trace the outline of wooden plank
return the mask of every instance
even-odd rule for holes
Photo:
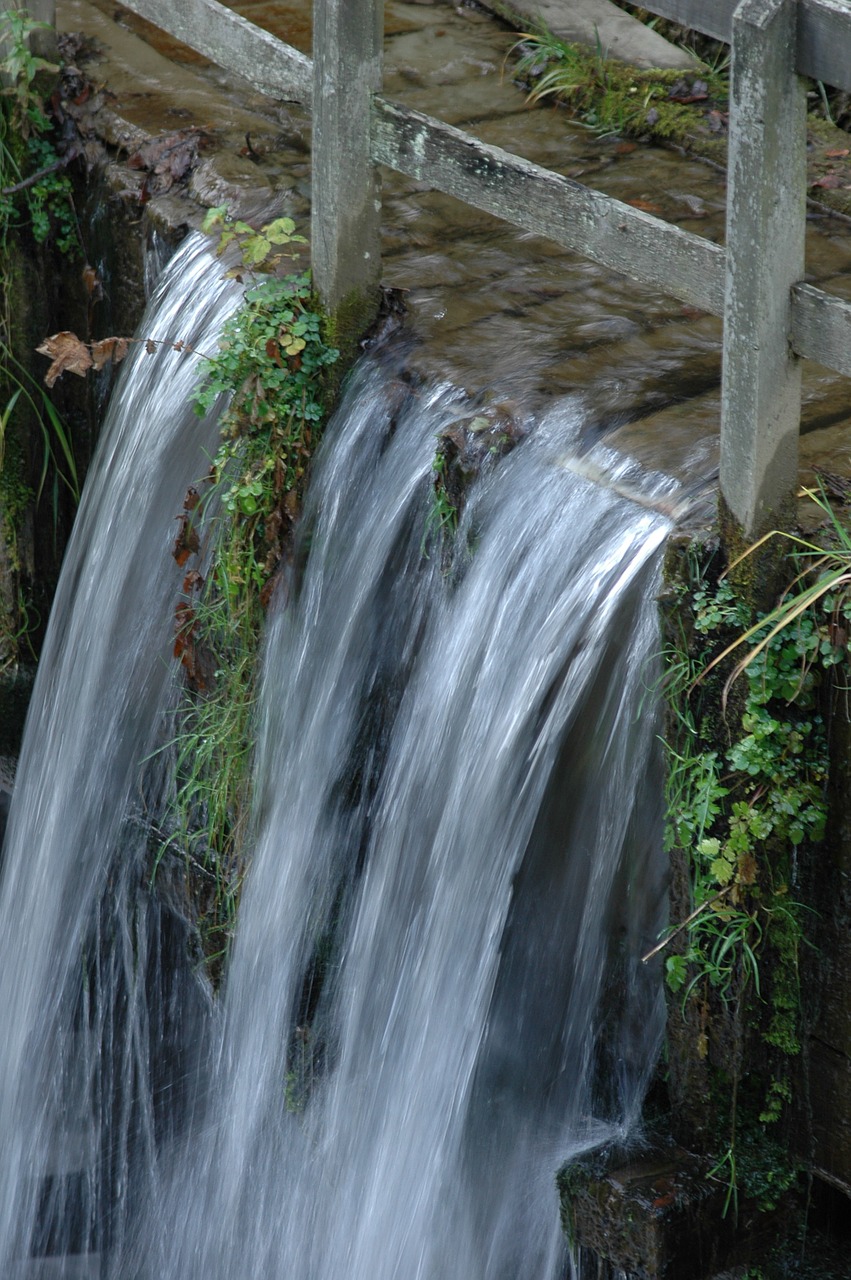
[[[847,0],[797,0],[797,44],[796,67],[798,73],[851,92],[851,3]],[[737,0],[651,0],[643,6],[656,15],[676,21],[727,43],[731,40],[732,20]]]
[[[800,412],[800,364],[790,346],[792,286],[804,275],[806,140],[806,94],[804,81],[794,74],[796,0],[743,0],[734,17],[728,174],[727,237],[727,285],[724,316],[720,486],[724,500],[748,539],[757,538],[775,523],[784,523],[797,481],[797,459]]]
[[[312,224],[311,245],[314,282],[326,309],[337,317],[336,345],[346,345],[347,335],[339,332],[340,327],[363,332],[370,320],[369,312],[377,303],[380,278],[380,189],[378,173],[370,155],[370,120],[372,96],[381,86],[383,41],[383,0],[323,0],[314,12],[314,82],[313,103]]]
[[[226,70],[240,75],[259,91],[275,99],[310,103],[312,90],[312,64],[310,59],[216,0],[157,0],[121,0],[127,8],[189,46]]]
[[[714,314],[722,314],[725,253],[721,247],[494,146],[490,146],[442,122],[377,96],[373,102],[372,159],[522,228],[547,237],[618,272],[658,287],[661,291]]]
[[[791,339],[795,352],[829,367],[846,376],[851,378],[851,303],[808,284],[799,283],[793,286]]]

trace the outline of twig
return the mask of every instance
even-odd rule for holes
[[[703,911],[712,906],[728,894],[735,885],[731,884],[726,886],[710,899],[708,899],[692,912],[682,923],[645,955],[642,958],[642,964],[647,962],[666,947],[675,937],[686,929]]]
[[[2,188],[0,195],[5,196],[16,194],[34,185],[44,177],[64,167],[69,163],[73,156],[67,156],[61,158],[52,164],[16,184]]]

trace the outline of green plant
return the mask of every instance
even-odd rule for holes
[[[432,462],[432,495],[421,544],[421,555],[428,557],[428,547],[434,540],[438,543],[442,557],[447,551],[448,545],[454,537],[458,526],[458,508],[450,493],[448,483],[448,461],[445,446],[443,441],[438,447]]]
[[[711,1174],[727,1184],[725,1211],[736,1206],[740,1189],[764,1208],[794,1181],[798,1171],[776,1156],[767,1133],[781,1120],[792,1098],[791,1063],[801,1050],[800,952],[806,940],[806,910],[793,894],[799,848],[824,840],[827,816],[828,745],[822,710],[828,691],[847,684],[848,626],[851,615],[851,537],[822,494],[812,494],[829,519],[823,543],[778,533],[792,545],[790,586],[770,612],[757,616],[734,586],[731,570],[716,582],[693,569],[678,598],[679,638],[666,655],[669,714],[666,846],[672,852],[681,851],[687,862],[691,908],[664,940],[666,982],[695,1028],[694,1052],[701,1058],[709,1056],[714,1028],[726,1025],[725,1073],[729,1090],[729,1133]],[[742,1103],[738,1058],[745,1037],[761,1042],[767,1086],[749,1085],[746,1105]]]
[[[60,69],[31,50],[32,36],[50,27],[31,18],[25,9],[11,9],[0,13],[0,38],[5,54],[0,65],[5,83],[0,100],[0,276],[3,286],[3,305],[0,314],[0,355],[2,359],[2,396],[6,401],[0,420],[0,468],[9,465],[8,444],[14,435],[32,431],[40,432],[43,444],[41,474],[30,490],[16,473],[14,486],[9,475],[3,474],[4,509],[3,534],[13,566],[17,569],[18,524],[29,504],[40,500],[48,488],[55,530],[59,519],[59,485],[68,488],[75,502],[79,500],[79,485],[70,432],[45,389],[32,377],[15,348],[20,345],[13,332],[12,298],[21,285],[15,257],[19,241],[10,238],[11,232],[43,245],[51,235],[57,248],[63,253],[76,253],[79,237],[70,182],[51,139],[51,123],[46,113],[38,79]],[[14,629],[18,642],[26,632],[28,609],[22,598]],[[14,487],[14,501],[8,497]]]
[[[204,229],[219,236],[219,251],[236,246],[242,263],[233,273],[250,277],[240,308],[223,329],[218,353],[203,359],[194,399],[198,414],[206,414],[224,396],[229,397],[221,419],[221,441],[206,479],[187,494],[173,555],[187,570],[175,615],[175,654],[185,669],[186,687],[166,750],[175,757],[176,779],[152,873],[167,854],[178,854],[188,867],[204,955],[212,981],[220,982],[245,867],[247,821],[250,808],[252,732],[258,650],[264,612],[282,571],[304,490],[310,457],[317,444],[324,417],[324,374],[338,356],[322,339],[322,319],[306,275],[274,276],[288,247],[305,243],[285,217],[258,229],[230,220],[223,209],[214,209],[205,218]]]
[[[60,70],[57,66],[33,53],[31,49],[31,36],[38,31],[51,31],[49,24],[34,20],[24,8],[3,10],[0,14],[0,45],[7,51],[0,64],[0,70],[10,83],[1,92],[14,103],[13,119],[26,137],[32,128],[42,132],[47,126],[42,103],[35,84],[37,76],[44,72],[54,74]]]
[[[514,78],[528,86],[528,102],[537,104],[547,100],[564,104],[585,125],[599,134],[632,134],[684,141],[700,118],[695,104],[724,106],[728,88],[723,69],[703,65],[685,77],[681,71],[640,70],[606,57],[598,39],[595,50],[562,40],[543,26],[522,34],[513,50],[518,56],[513,69]]]
[[[52,233],[60,252],[73,255],[79,247],[79,231],[73,204],[72,184],[63,170],[66,161],[59,156],[51,137],[51,125],[37,82],[40,75],[58,73],[59,67],[32,52],[30,45],[33,34],[50,28],[48,24],[33,20],[24,9],[0,12],[0,40],[7,51],[0,68],[9,84],[2,90],[5,100],[0,131],[0,221],[7,226],[26,224],[37,244],[44,243]],[[16,199],[23,200],[23,209],[19,212]]]

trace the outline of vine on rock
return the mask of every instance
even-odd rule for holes
[[[801,951],[807,940],[808,911],[798,899],[801,854],[824,841],[827,821],[828,739],[825,718],[831,695],[848,686],[851,542],[822,495],[812,494],[832,520],[824,546],[794,538],[795,581],[768,615],[757,614],[727,574],[714,582],[693,560],[691,582],[679,589],[680,641],[667,653],[668,735],[667,848],[685,867],[689,898],[684,917],[664,942],[666,983],[681,1007],[691,1041],[687,1051],[705,1064],[726,1127],[711,1174],[726,1183],[725,1209],[736,1208],[740,1191],[763,1209],[773,1207],[798,1176],[774,1134],[779,1121],[788,1119],[802,1040]],[[761,1063],[759,1077],[744,1066],[748,1061]]]

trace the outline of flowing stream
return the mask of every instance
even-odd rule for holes
[[[150,758],[178,683],[168,649],[180,574],[169,553],[185,487],[205,472],[216,431],[184,408],[196,367],[169,351],[136,358],[118,386],[63,573],[20,762],[0,886],[0,1276],[199,1280],[293,1277],[316,1280],[556,1280],[566,1268],[554,1173],[571,1157],[634,1126],[663,1025],[658,971],[639,962],[662,926],[661,798],[655,701],[656,595],[673,491],[665,479],[642,477],[598,446],[594,462],[609,484],[589,481],[579,406],[565,401],[534,422],[508,457],[488,464],[469,494],[451,560],[427,536],[436,437],[470,410],[453,387],[411,383],[392,355],[363,360],[323,443],[304,517],[300,572],[268,623],[258,721],[253,853],[224,991],[214,998],[192,961],[179,884],[148,885],[146,851],[155,804]],[[142,331],[208,348],[237,295],[194,241],[170,265]]]

